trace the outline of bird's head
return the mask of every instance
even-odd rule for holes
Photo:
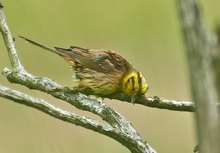
[[[133,102],[135,101],[135,97],[142,95],[143,95],[147,92],[149,87],[147,83],[146,84],[146,79],[144,78],[140,72],[134,71],[129,72],[127,75],[124,76],[122,83],[122,88],[123,92],[127,94],[127,95],[131,97],[131,101]]]

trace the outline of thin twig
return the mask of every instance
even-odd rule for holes
[[[43,112],[47,114],[67,122],[73,123],[73,124],[82,126],[92,130],[103,134],[114,130],[110,125],[104,124],[102,122],[94,120],[93,119],[82,116],[77,115],[73,113],[65,111],[59,108],[58,108],[47,102],[42,99],[36,98],[33,97],[18,91],[10,89],[10,88],[0,85],[0,97],[2,97],[13,101],[30,107],[34,108]]]
[[[161,109],[177,111],[192,112],[196,111],[195,110],[195,104],[193,102],[183,101],[172,100],[159,97],[156,96],[152,97],[146,97],[145,95],[141,97],[137,97],[135,104],[138,104],[143,105],[149,107]],[[124,94],[120,93],[116,93],[116,94],[109,96],[108,98],[112,99],[116,99],[122,101],[129,102],[130,104],[131,100],[130,97],[129,97]]]
[[[0,6],[1,4],[0,11],[0,30],[2,34],[4,42],[5,42],[5,45],[8,51],[8,53],[11,63],[12,67],[19,71],[19,70],[23,70],[23,66],[21,64],[17,54],[16,51],[14,43],[13,38],[9,29],[7,25],[3,10],[2,11],[3,6],[1,2]]]

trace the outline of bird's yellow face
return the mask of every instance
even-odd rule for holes
[[[138,95],[142,95],[146,93],[147,92],[149,87],[148,88],[148,84],[147,84],[145,79],[140,72],[132,71],[131,72],[127,74],[124,78],[122,82],[122,87],[123,93],[124,91],[127,95],[132,97],[133,98]]]

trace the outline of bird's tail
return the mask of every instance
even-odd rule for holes
[[[57,54],[61,56],[64,56],[64,53],[62,51],[56,50],[58,49],[48,47],[39,43],[29,39],[22,36],[18,36],[31,44],[41,48],[49,51]]]

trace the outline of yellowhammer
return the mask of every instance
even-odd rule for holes
[[[67,49],[57,47],[51,48],[40,44],[24,37],[19,36],[24,39],[28,42],[32,44],[52,52],[57,54],[64,58],[71,65],[74,70],[78,85],[77,87],[78,91],[84,93],[97,95],[103,97],[119,92],[122,92],[126,94],[131,97],[132,102],[134,102],[134,97],[142,95],[146,93],[148,89],[148,85],[145,79],[140,72],[133,68],[131,64],[129,64],[127,60],[115,52],[111,50],[107,50],[99,49],[101,50],[90,49],[80,48],[82,47],[71,46]]]

